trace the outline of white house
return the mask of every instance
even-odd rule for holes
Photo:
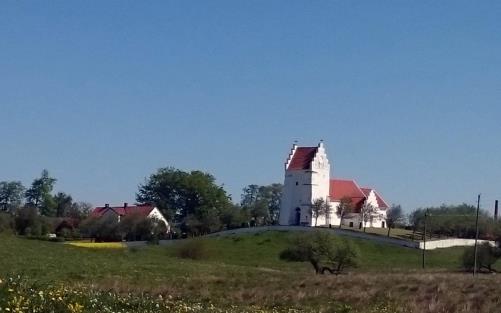
[[[364,206],[372,206],[371,214],[366,214],[365,227],[386,227],[386,212],[388,205],[374,188],[362,188],[353,180],[331,179],[330,174],[331,167],[322,141],[315,147],[299,147],[294,143],[285,164],[285,179],[280,211],[279,225],[294,225],[315,226],[315,221],[317,226],[334,225],[339,225],[341,220],[340,215],[336,213],[342,199],[349,199],[354,210],[343,217],[343,225],[354,227],[363,227],[364,221],[362,214]],[[323,199],[331,205],[331,210],[326,214],[315,217],[312,211],[312,203],[318,199]]]
[[[170,232],[170,226],[168,222],[158,208],[148,204],[130,206],[126,203],[123,204],[125,205],[116,207],[112,207],[107,204],[103,207],[96,207],[91,214],[91,218],[92,217],[100,218],[104,216],[115,216],[120,223],[121,218],[125,216],[135,214],[144,217],[152,219],[166,225],[167,233]]]

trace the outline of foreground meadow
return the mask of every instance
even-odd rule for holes
[[[351,240],[360,252],[359,268],[338,276],[314,275],[310,264],[283,262],[277,256],[291,241],[295,234],[287,232],[268,232],[263,234],[221,237],[204,239],[209,253],[200,260],[181,259],[176,256],[176,246],[151,246],[130,249],[124,248],[96,249],[23,239],[10,236],[0,236],[0,277],[2,281],[0,306],[4,310],[17,301],[38,301],[41,293],[47,306],[51,305],[59,310],[37,310],[37,312],[269,312],[400,312],[496,312],[501,299],[496,292],[496,286],[501,284],[501,279],[494,275],[481,276],[475,280],[470,275],[459,272],[462,248],[437,250],[428,252],[427,271],[421,270],[420,251],[377,244],[362,240]],[[100,302],[99,310],[91,305]],[[24,312],[36,312],[25,308]]]

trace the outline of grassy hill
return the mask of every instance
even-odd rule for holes
[[[0,277],[24,276],[28,279],[40,283],[75,285],[91,285],[95,288],[123,292],[162,294],[184,299],[229,304],[271,306],[291,306],[305,309],[326,310],[335,303],[355,309],[376,306],[382,301],[386,304],[398,303],[407,297],[416,297],[424,287],[423,297],[431,293],[433,288],[453,288],[460,279],[462,284],[470,278],[464,274],[451,274],[459,269],[463,248],[442,249],[427,252],[427,271],[421,272],[421,251],[379,244],[364,240],[349,239],[360,251],[359,268],[339,277],[314,275],[311,266],[305,263],[292,263],[279,260],[278,255],[298,234],[284,231],[208,238],[203,239],[209,252],[208,257],[201,260],[179,259],[176,255],[176,243],[171,246],[152,246],[130,249],[87,249],[62,244],[30,240],[8,236],[0,236]],[[371,291],[362,296],[360,290]]]

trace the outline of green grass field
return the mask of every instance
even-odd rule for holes
[[[359,267],[346,275],[334,276],[314,275],[311,265],[304,263],[293,263],[280,260],[278,254],[299,234],[286,231],[204,238],[210,253],[206,260],[189,260],[176,257],[176,244],[169,246],[149,246],[131,249],[91,249],[63,244],[24,239],[6,235],[0,236],[0,277],[10,277],[19,275],[40,283],[92,286],[99,289],[123,292],[165,294],[182,299],[193,299],[225,304],[276,306],[290,306],[320,310],[332,300],[355,306],[368,303],[376,305],[377,293],[383,293],[398,287],[398,292],[404,294],[402,280],[414,281],[415,288],[421,288],[420,281],[432,275],[457,275],[463,279],[466,274],[451,274],[460,270],[460,259],[464,248],[441,249],[427,252],[427,271],[421,271],[421,251],[412,249],[373,243],[365,240],[349,239],[360,251]],[[361,301],[337,293],[353,289],[359,283],[368,288],[374,288],[380,283],[382,287]],[[391,296],[385,297],[389,302],[398,301]],[[345,285],[344,289],[339,291],[337,287],[323,287]],[[409,297],[415,291],[409,290]]]

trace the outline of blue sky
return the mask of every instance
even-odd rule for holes
[[[354,178],[361,184],[376,187],[390,203],[400,203],[408,211],[420,206],[467,202],[474,203],[478,192],[483,193],[483,208],[491,208],[494,199],[501,199],[501,7],[500,1],[67,1],[1,1],[0,14],[0,180],[20,180],[27,185],[46,167],[58,180],[56,188],[93,204],[132,202],[139,183],[159,167],[172,166],[182,169],[199,169],[211,172],[238,202],[241,189],[249,183],[264,184],[283,181],[283,163],[294,139],[307,146],[325,140],[335,177]]]

